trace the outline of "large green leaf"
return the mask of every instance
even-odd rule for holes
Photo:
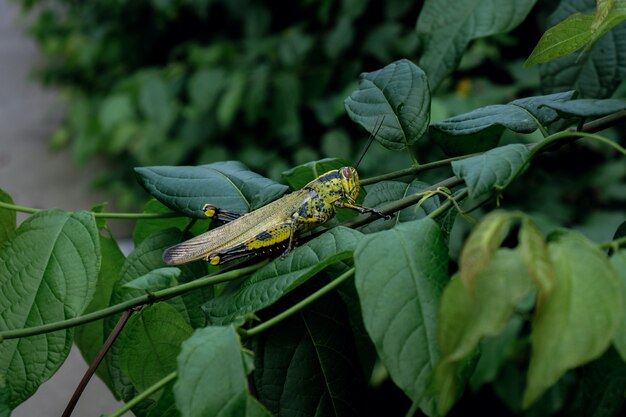
[[[519,253],[506,249],[499,249],[486,268],[479,272],[471,289],[464,285],[459,276],[455,276],[447,287],[442,298],[439,325],[439,339],[441,351],[441,360],[437,368],[437,381],[440,392],[438,408],[443,415],[449,410],[459,396],[461,389],[458,379],[467,359],[472,355],[483,337],[498,335],[509,321],[520,299],[534,290],[533,283],[525,268]]]
[[[132,382],[137,391],[143,391],[169,374],[176,369],[176,358],[180,351],[180,344],[192,335],[193,330],[180,313],[167,303],[158,303],[146,307],[139,313],[132,315],[120,337],[116,342],[119,346],[121,370]]]
[[[263,206],[281,196],[287,191],[286,187],[251,171],[242,163],[235,161],[227,161],[199,166],[160,166],[135,168],[140,184],[154,197],[169,208],[195,218],[205,218],[202,208],[207,202],[219,207],[236,212],[247,212]]]
[[[498,189],[512,181],[522,168],[527,160],[530,152],[527,146],[520,144],[512,144],[492,149],[480,155],[475,156],[452,162],[452,170],[457,176],[465,181],[468,187],[470,197],[475,198]]]
[[[423,44],[423,51],[420,61],[420,65],[428,76],[430,86],[432,90],[436,89],[444,78],[456,68],[469,43],[474,39],[510,31],[523,21],[534,5],[537,0],[465,0],[461,2],[454,0],[431,0],[425,2],[417,22],[416,30]]]
[[[0,208],[0,246],[10,238],[14,234],[16,227],[16,211]],[[9,194],[0,189],[0,202],[3,202],[13,204],[13,200]]]
[[[0,330],[20,329],[73,318],[81,314],[94,295],[100,263],[100,251],[98,233],[93,215],[86,212],[69,213],[58,210],[47,210],[38,213],[23,222],[12,238],[1,248],[0,257]],[[10,392],[10,405],[12,409],[32,395],[39,386],[54,374],[66,358],[72,343],[73,328],[30,337],[0,342],[0,374],[4,375]]]
[[[177,380],[174,386],[174,393],[177,407],[183,417],[203,417],[207,416],[226,417],[270,417],[269,413],[249,395],[246,377],[246,368],[243,361],[241,347],[238,335],[233,327],[206,327],[195,331],[192,336],[183,343],[181,351],[177,359]]]
[[[252,346],[255,353],[255,385],[259,399],[268,407],[269,411],[278,416],[326,416],[330,417],[366,415],[365,411],[366,403],[364,399],[366,383],[358,360],[358,356],[345,307],[336,293],[330,293],[290,318],[255,338]]]
[[[183,234],[177,229],[166,229],[147,238],[131,252],[121,268],[119,280],[115,284],[111,295],[110,304],[117,304],[132,298],[144,295],[146,291],[137,289],[125,288],[126,284],[159,268],[166,267],[162,259],[163,251],[168,247],[180,242]],[[193,328],[204,326],[206,321],[201,310],[201,305],[212,296],[213,290],[209,288],[191,292],[179,297],[172,298],[166,302],[171,304]],[[113,381],[114,391],[119,397],[126,401],[135,396],[137,392],[128,377],[120,371],[120,358],[121,352],[119,344],[113,344],[107,356],[107,365]],[[180,282],[187,282],[206,274],[206,265],[197,262],[181,266]],[[120,314],[104,319],[104,333],[108,335],[119,319]]]
[[[529,367],[527,383],[523,401],[525,406],[532,404],[544,391],[555,383],[567,370],[581,365],[600,356],[609,346],[624,315],[623,306],[624,300],[620,281],[605,255],[594,244],[583,237],[572,233],[564,233],[558,236],[558,240],[549,244],[550,255],[554,266],[556,279],[553,291],[538,308],[537,315],[533,320],[531,336],[532,354]]]
[[[571,53],[585,45],[591,40],[592,36],[591,26],[595,17],[591,14],[575,13],[556,25],[548,29],[542,36],[535,48],[527,59],[526,64],[533,64],[544,63]]]
[[[408,60],[404,59],[390,64],[377,71],[361,74],[359,82],[359,88],[350,95],[344,102],[347,112],[351,119],[362,126],[369,132],[376,135],[375,139],[389,149],[401,150],[413,144],[426,132],[430,116],[430,95],[427,78],[421,69]]]
[[[418,401],[421,409],[433,416],[435,405],[435,394],[431,387],[435,364],[439,361],[436,321],[441,293],[448,280],[448,250],[438,225],[435,221],[427,218],[397,225],[390,230],[367,235],[361,240],[355,252],[356,277],[355,283],[362,307],[364,324],[385,366],[394,382],[414,401]]]
[[[100,235],[101,266],[94,296],[91,302],[85,310],[85,314],[102,309],[109,306],[110,299],[114,284],[119,278],[119,272],[124,262],[125,258],[118,245],[114,239]],[[103,320],[98,320],[76,328],[74,340],[82,355],[87,363],[91,363],[95,358],[98,352],[106,339],[107,335],[104,333]],[[113,387],[106,362],[107,360],[106,356],[97,370],[98,375],[109,387]]]
[[[626,76],[626,42],[622,42],[626,37],[626,23],[621,23],[602,36],[583,54],[571,54],[544,64],[540,65],[541,83],[543,91],[552,92],[562,91],[566,89],[576,89],[584,98],[603,98],[611,96],[619,84]],[[567,18],[575,12],[589,13],[596,7],[596,0],[569,0],[561,2],[547,22],[549,26],[553,26]]]
[[[545,32],[526,62],[528,64],[543,63],[572,53],[584,46],[586,50],[609,30],[626,19],[626,3],[622,0],[612,0],[604,1],[600,0],[595,14],[574,13]]]
[[[337,227],[312,240],[306,244],[293,250],[285,259],[277,259],[257,271],[235,288],[209,301],[203,305],[203,309],[206,313],[210,322],[214,324],[227,324],[232,322],[237,318],[257,311],[270,305],[327,267],[340,261],[352,258],[352,253],[361,235],[358,231],[342,227]]]
[[[363,202],[364,207],[379,208],[385,204],[422,191],[431,185],[414,179],[411,183],[407,183],[396,181],[382,181],[368,188],[368,193]],[[398,223],[411,221],[425,217],[439,207],[439,198],[436,196],[430,198],[422,203],[419,207],[415,206],[408,207],[398,212],[392,220],[378,219],[366,225],[360,227],[359,230],[365,233],[369,233],[392,228]]]

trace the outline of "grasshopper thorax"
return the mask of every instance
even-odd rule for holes
[[[358,174],[355,168],[351,167],[342,167],[339,171],[339,175],[341,182],[343,193],[345,197],[349,203],[354,203],[358,197],[360,190],[360,183]]]

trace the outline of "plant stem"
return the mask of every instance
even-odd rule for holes
[[[458,202],[464,199],[468,196],[469,192],[467,187],[459,192],[457,196],[450,196],[448,200],[447,200],[436,209],[427,215],[432,219],[436,218],[445,212]]]
[[[0,343],[4,340],[26,337],[51,332],[84,324],[142,305],[156,302],[166,300],[185,293],[205,286],[212,285],[236,279],[257,270],[270,261],[266,260],[265,261],[249,266],[215,275],[206,276],[190,282],[161,290],[155,291],[100,310],[70,319],[21,329],[9,330],[0,332]]]
[[[623,110],[616,112],[598,119],[585,123],[582,128],[582,131],[589,133],[594,133],[605,129],[609,127],[613,126],[619,122],[626,120],[626,110]]]
[[[247,330],[243,329],[239,329],[240,334],[245,337],[252,337],[264,331],[286,319],[304,308],[317,300],[329,292],[333,290],[339,285],[354,275],[355,270],[354,266],[331,282],[294,305],[277,315],[259,325]]]
[[[410,175],[415,175],[430,170],[450,165],[451,162],[464,159],[481,154],[482,153],[475,153],[461,156],[444,159],[437,161],[407,168],[378,176],[367,178],[361,180],[361,186],[369,185],[386,180],[390,180]]]
[[[156,219],[178,217],[185,217],[185,214],[175,213],[120,213],[98,212],[91,212],[97,218],[120,219]],[[44,210],[45,209],[40,209],[12,204],[4,202],[0,202],[0,208],[25,213],[34,214]]]
[[[626,236],[622,236],[622,237],[609,241],[598,244],[598,247],[603,250],[605,249],[618,248],[623,245],[626,245]]]
[[[113,413],[107,417],[121,417],[125,413],[145,399],[156,392],[163,388],[170,382],[174,380],[177,376],[177,372],[175,370],[154,384],[125,404],[120,408]]]
[[[127,309],[121,317],[94,359],[87,370],[73,394],[62,415],[62,417],[70,417],[76,405],[88,383],[102,361],[115,340],[116,340],[122,330],[130,318],[134,310],[132,309]]]

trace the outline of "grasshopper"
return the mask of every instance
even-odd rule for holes
[[[283,257],[292,249],[296,236],[326,222],[334,216],[338,207],[342,207],[355,210],[361,213],[373,213],[388,219],[392,217],[371,208],[362,207],[355,203],[360,191],[360,182],[356,169],[352,167],[344,167],[326,172],[310,182],[301,189],[286,195],[277,200],[249,213],[243,214],[224,210],[210,204],[204,204],[203,211],[205,216],[226,222],[221,226],[167,249],[162,258],[167,265],[177,265],[201,259],[208,261],[211,265],[217,265],[256,254],[284,248]]]

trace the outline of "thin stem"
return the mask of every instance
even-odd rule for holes
[[[617,112],[589,122],[585,123],[582,128],[583,131],[589,133],[594,133],[603,130],[616,124],[626,119],[626,110],[622,110]]]
[[[471,154],[455,157],[440,160],[416,166],[411,167],[385,174],[373,177],[363,179],[360,181],[363,186],[380,182],[386,180],[390,180],[410,175],[415,175],[430,170],[450,165],[451,162],[464,159],[481,154],[480,152]]]
[[[133,309],[127,309],[121,317],[94,359],[73,394],[61,417],[70,417],[76,405],[88,383],[107,353],[113,343],[117,338],[134,311]]]
[[[618,248],[623,245],[626,245],[626,236],[625,236],[609,241],[603,242],[597,245],[602,250],[614,248]]]
[[[459,192],[456,196],[450,196],[448,200],[447,200],[436,209],[427,215],[432,219],[436,218],[448,210],[454,205],[458,208],[458,202],[466,198],[469,194],[467,187]]]
[[[98,212],[92,212],[95,218],[122,219],[156,219],[178,217],[185,217],[185,214],[175,213],[120,213]],[[4,202],[0,202],[0,208],[6,209],[19,212],[34,214],[44,210],[45,209],[40,209],[12,204]]]
[[[191,282],[152,292],[103,309],[94,312],[70,319],[21,329],[9,330],[0,333],[0,343],[4,340],[26,337],[51,332],[84,324],[142,305],[152,303],[169,299],[199,288],[224,282],[236,279],[257,270],[269,262],[267,260],[262,262],[246,267],[225,272],[220,274],[207,276],[198,279]]]
[[[264,322],[248,330],[243,329],[239,329],[239,332],[245,337],[252,337],[264,331],[286,319],[309,305],[328,293],[333,290],[342,283],[354,275],[355,270],[354,266],[331,282],[304,299],[279,314]]]
[[[120,408],[113,413],[108,416],[111,417],[120,417],[142,401],[161,389],[165,387],[168,383],[177,378],[177,373],[178,372],[174,371],[169,374],[154,384],[125,404]]]

